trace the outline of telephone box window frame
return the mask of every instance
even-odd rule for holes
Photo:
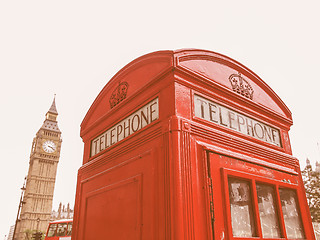
[[[292,190],[296,193],[297,201],[297,209],[301,223],[304,237],[306,236],[305,232],[306,226],[302,220],[300,199],[301,197],[298,188],[299,188],[298,184],[284,182],[280,180],[267,178],[237,170],[226,168],[221,168],[221,175],[223,184],[223,188],[225,204],[225,209],[227,220],[227,228],[228,235],[232,239],[236,239],[240,240],[245,239],[271,239],[269,238],[263,238],[260,219],[257,198],[256,183],[269,185],[275,187],[276,203],[277,213],[279,220],[281,238],[273,238],[276,239],[291,239],[287,237],[287,236],[283,214],[281,206],[281,201],[279,191],[280,188],[285,189]],[[231,217],[230,205],[229,192],[228,181],[229,177],[242,179],[251,182],[251,193],[253,205],[253,211],[257,233],[257,237],[244,238],[240,237],[234,237],[232,232]],[[300,239],[306,239],[305,237]]]

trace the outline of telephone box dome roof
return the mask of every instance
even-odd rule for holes
[[[106,84],[97,97],[87,113],[81,125],[82,130],[94,124],[107,113],[123,104],[131,97],[149,87],[152,82],[157,81],[170,73],[179,72],[187,76],[196,78],[200,81],[205,81],[217,86],[227,92],[237,95],[249,104],[259,106],[282,118],[291,126],[292,120],[291,112],[277,95],[261,78],[248,68],[236,61],[224,55],[210,51],[195,49],[183,49],[174,51],[159,51],[147,54],[136,59],[125,66]]]

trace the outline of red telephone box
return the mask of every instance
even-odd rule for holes
[[[73,233],[72,238],[77,240],[116,239],[156,239],[189,240],[255,239],[315,239],[305,195],[298,160],[292,156],[288,132],[292,123],[291,112],[270,87],[249,69],[232,59],[217,53],[201,50],[181,50],[177,51],[160,51],[145,55],[131,62],[116,74],[101,91],[89,110],[81,125],[81,136],[84,142],[83,166],[79,169],[77,187]]]

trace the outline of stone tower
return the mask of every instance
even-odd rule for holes
[[[30,156],[29,167],[26,184],[26,188],[23,200],[23,204],[21,210],[20,219],[17,226],[15,237],[16,240],[22,240],[26,239],[27,233],[36,230],[45,232],[49,222],[51,214],[57,167],[59,160],[62,140],[61,139],[61,132],[58,127],[57,120],[58,112],[56,111],[55,98],[49,110],[46,114],[45,119],[43,124],[34,137]]]

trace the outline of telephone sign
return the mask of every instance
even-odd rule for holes
[[[115,125],[111,127],[107,130],[94,139],[92,140],[91,149],[91,156],[93,156],[104,150],[108,148],[114,144],[122,140],[150,124],[159,118],[159,111],[158,98],[157,98],[145,105],[135,112],[120,122]]]
[[[245,115],[232,110],[230,108],[206,99],[195,94],[194,100],[195,106],[195,116],[206,120],[220,125],[234,130],[255,138],[275,145],[281,147],[280,131],[277,129],[261,122],[253,119]]]

